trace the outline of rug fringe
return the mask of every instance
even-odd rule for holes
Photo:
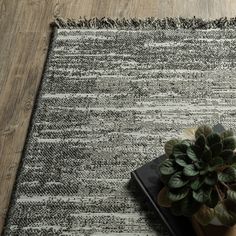
[[[214,29],[221,28],[219,29],[232,28],[236,28],[236,17],[232,18],[227,18],[227,17],[211,20],[206,20],[199,18],[194,17],[192,18],[180,18],[182,17],[174,18],[169,17],[161,19],[150,17],[145,19],[133,18],[128,19],[126,18],[119,19],[117,18],[115,19],[103,17],[104,18],[95,18],[97,17],[89,19],[84,18],[74,19],[70,19],[56,18],[53,25],[59,28],[95,28],[99,29],[103,28],[126,29],[176,29],[180,28],[185,29]]]

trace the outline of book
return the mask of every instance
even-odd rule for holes
[[[187,217],[180,216],[176,216],[172,215],[170,209],[162,207],[157,204],[157,197],[158,193],[162,188],[164,186],[160,179],[160,176],[158,172],[158,167],[162,161],[166,158],[165,155],[159,157],[139,168],[132,172],[131,171],[131,176],[133,180],[145,195],[148,202],[152,209],[157,213],[164,223],[172,236],[180,236],[189,235],[194,236],[195,233],[192,227],[191,222]]]

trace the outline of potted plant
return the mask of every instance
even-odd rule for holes
[[[158,204],[164,207],[169,207],[172,213],[177,216],[182,215],[187,217],[191,217],[196,228],[196,222],[203,226],[210,225],[231,227],[236,224],[236,154],[234,151],[236,147],[236,140],[231,129],[220,133],[215,132],[209,127],[204,125],[196,129],[187,129],[188,138],[180,139],[172,139],[165,144],[165,150],[166,158],[161,164],[159,168],[161,175],[161,179],[164,184],[163,188],[158,195]]]

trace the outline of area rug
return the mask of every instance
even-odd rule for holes
[[[173,136],[180,135],[183,128],[196,126],[203,123],[211,125],[222,123],[225,128],[236,128],[236,19],[223,19],[208,21],[197,19],[168,18],[161,20],[150,18],[144,20],[132,19],[104,19],[56,20],[52,41],[41,86],[17,178],[5,227],[4,235],[29,235],[134,236],[169,235],[159,218],[153,215],[134,194],[135,190],[129,182],[131,171],[163,153],[163,144]]]

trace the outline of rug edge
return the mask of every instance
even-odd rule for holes
[[[143,19],[137,18],[115,18],[105,17],[99,18],[95,17],[89,19],[80,17],[79,19],[65,19],[61,17],[57,17],[51,25],[60,28],[78,29],[82,28],[89,29],[93,28],[98,29],[131,29],[135,30],[144,29],[151,29],[149,30],[158,29],[227,29],[231,28],[236,29],[236,17],[229,18],[225,17],[215,19],[211,19],[207,20],[200,18],[196,18],[195,16],[191,18],[175,17],[170,17],[162,18],[148,17]]]
[[[16,172],[15,178],[11,192],[9,199],[9,202],[8,207],[6,210],[4,221],[1,229],[0,230],[0,235],[4,236],[7,232],[8,224],[14,207],[16,203],[17,186],[20,176],[21,171],[23,167],[24,162],[24,158],[26,155],[28,145],[32,134],[33,124],[33,120],[34,120],[37,113],[37,109],[40,96],[41,96],[41,92],[45,76],[48,69],[48,66],[50,59],[54,46],[54,41],[56,40],[57,36],[57,28],[55,27],[51,27],[51,29],[49,33],[49,38],[47,51],[43,66],[43,69],[41,73],[41,77],[38,86],[36,94],[33,101],[33,105],[31,114],[29,119],[29,123],[27,128],[27,132],[24,143],[20,158],[20,159]]]

